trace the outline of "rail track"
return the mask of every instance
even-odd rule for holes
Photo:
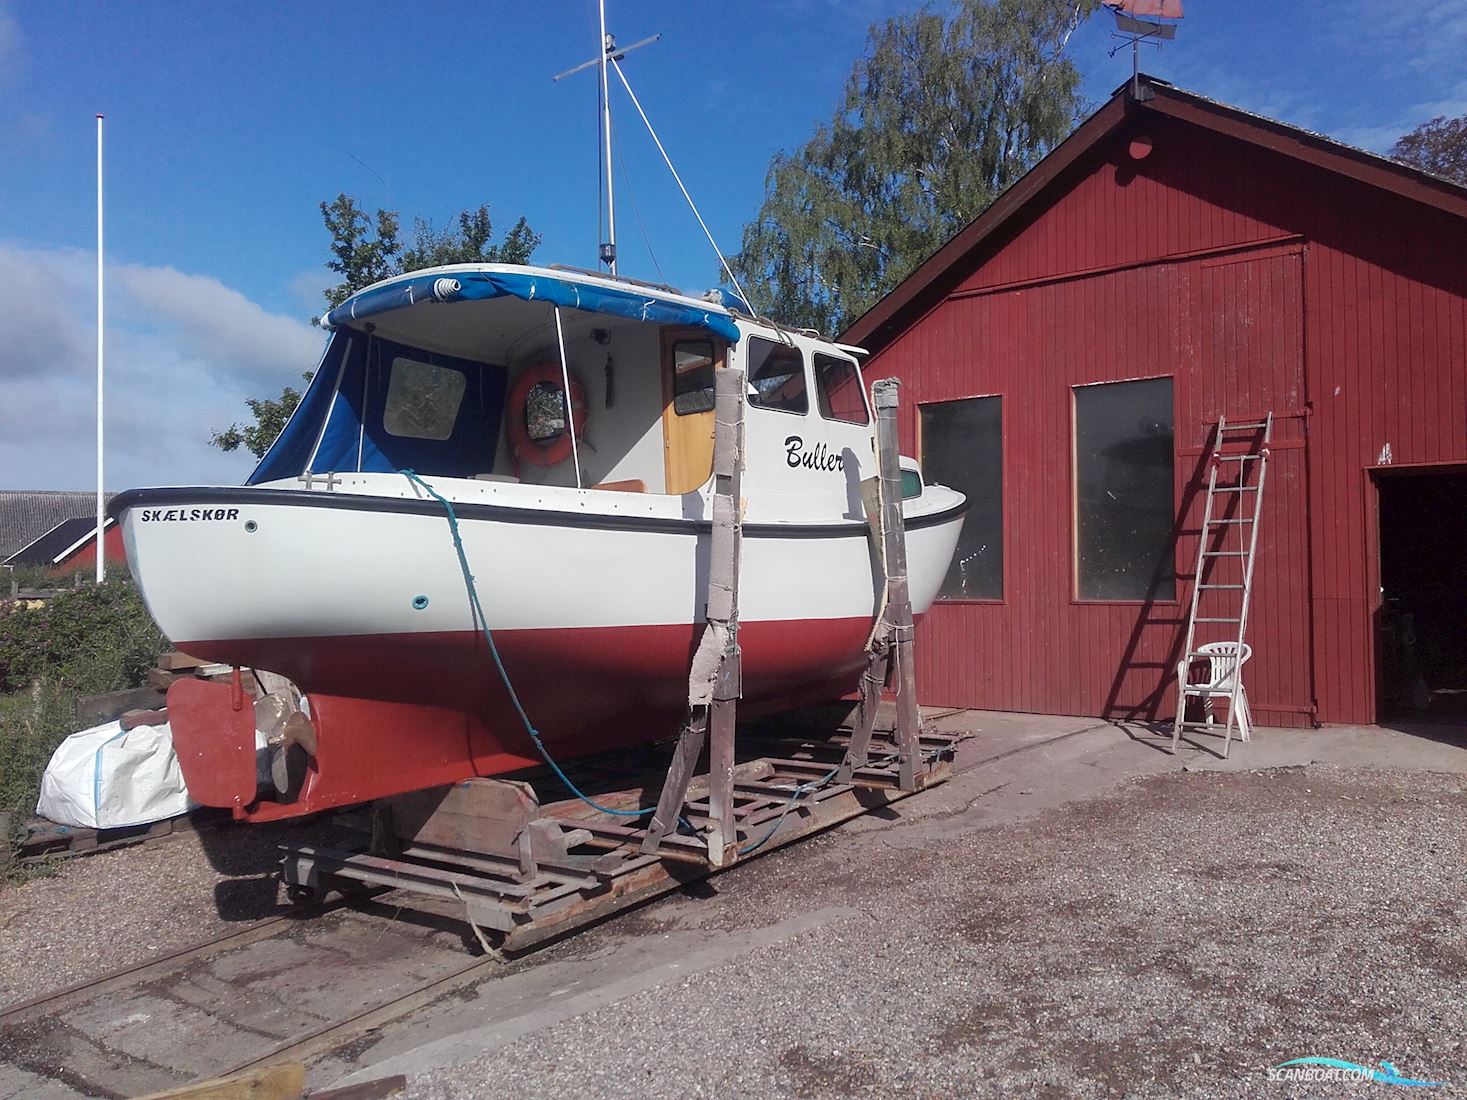
[[[465,919],[465,902],[392,887],[380,880],[375,893],[356,892],[324,904],[308,904],[211,939],[0,1010],[0,1100],[33,1096],[131,1097],[286,1061],[308,1062],[361,1041],[370,1033],[447,995],[490,977],[504,962]],[[675,875],[651,865],[626,878],[586,884],[579,900],[517,937],[528,948],[710,873],[683,858]],[[767,790],[747,795],[749,829],[764,833],[763,818],[778,817],[768,852],[906,795],[860,783],[826,788],[785,818]],[[789,744],[781,752],[799,758],[776,761],[786,783],[826,769],[818,755],[844,751],[838,742]],[[628,770],[593,759],[584,763],[588,775],[602,768],[606,790],[627,784]],[[951,739],[932,737],[937,753],[950,752]],[[938,783],[948,773],[942,763],[931,780]],[[517,951],[516,933],[504,941]]]
[[[497,957],[471,953],[472,938],[459,920],[397,908],[391,892],[366,899],[359,896],[254,922],[248,927],[0,1010],[0,1096],[61,1095],[119,1098],[175,1088],[198,1080],[283,1061],[302,1061],[342,1045],[449,992],[485,977],[503,963]]]

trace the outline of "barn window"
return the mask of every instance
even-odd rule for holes
[[[989,396],[919,405],[922,472],[926,483],[946,485],[966,494],[969,506],[956,551],[937,597],[942,600],[1000,600],[1004,593],[1003,556],[1003,481],[1002,398]]]
[[[1173,547],[1175,514],[1174,489],[1173,386],[1170,377],[1082,386],[1074,388],[1075,556],[1077,592],[1079,599],[1132,601],[1175,598]]]

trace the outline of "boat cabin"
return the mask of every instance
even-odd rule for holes
[[[332,336],[311,385],[285,430],[248,481],[294,488],[336,475],[413,471],[422,476],[668,496],[696,493],[710,481],[714,430],[713,371],[728,361],[747,373],[745,487],[750,489],[833,497],[845,519],[861,517],[858,486],[862,470],[871,468],[871,412],[855,353],[805,332],[786,330],[715,303],[658,288],[581,272],[493,265],[458,265],[398,277],[360,292],[322,319]]]

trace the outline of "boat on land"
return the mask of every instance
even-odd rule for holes
[[[606,271],[496,264],[457,265],[407,273],[360,290],[321,319],[330,336],[315,376],[288,423],[244,486],[133,489],[113,499],[130,566],[152,615],[174,644],[199,658],[286,678],[250,675],[266,697],[254,705],[238,671],[232,685],[183,680],[169,688],[169,719],[191,797],[253,821],[291,817],[675,735],[690,715],[690,666],[705,626],[713,525],[715,377],[726,368],[743,372],[742,526],[738,605],[743,708],[775,709],[849,694],[864,668],[885,582],[860,484],[876,475],[874,416],[859,351],[757,315],[742,295],[717,290],[701,297],[619,276],[616,263],[608,73],[615,71],[651,131],[619,64],[627,52],[606,31],[603,5],[601,56],[562,75],[599,67],[607,241],[598,250]],[[963,494],[924,482],[915,461],[901,459],[911,608],[925,613],[947,572],[964,517]],[[266,775],[256,759],[259,731],[267,732]]]
[[[156,621],[179,648],[206,660],[282,674],[303,692],[308,723],[302,774],[279,790],[256,784],[254,724],[236,693],[218,685],[209,697],[170,698],[170,716],[193,797],[255,819],[291,816],[469,777],[505,774],[540,760],[488,649],[487,626],[519,701],[551,752],[563,757],[675,735],[687,713],[689,664],[703,625],[711,534],[714,372],[727,365],[746,372],[740,627],[746,704],[770,708],[841,696],[853,689],[864,663],[882,580],[859,485],[875,473],[873,413],[855,350],[745,314],[730,304],[577,270],[476,264],[411,273],[362,290],[323,318],[331,335],[318,369],[291,420],[244,486],[131,489],[113,500],[133,574]],[[950,563],[966,507],[961,493],[923,482],[916,463],[903,458],[903,500],[913,611],[927,610]],[[475,621],[445,501],[450,507],[486,620]]]

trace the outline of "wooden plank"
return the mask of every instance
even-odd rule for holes
[[[310,1100],[384,1100],[405,1090],[407,1081],[405,1075],[399,1074],[368,1082],[319,1091],[313,1091],[310,1095]]]
[[[540,815],[540,803],[529,783],[492,779],[469,779],[453,785],[394,796],[377,803],[390,809],[390,829],[404,844],[421,843],[469,852],[518,858],[517,843],[523,829]]]
[[[180,651],[175,650],[161,655],[155,663],[155,667],[169,671],[181,671],[195,669],[210,663],[202,659],[197,658]]]
[[[230,1076],[212,1079],[185,1086],[148,1095],[139,1100],[298,1100],[302,1095],[305,1079],[305,1066],[299,1062],[289,1062],[251,1070]]]

